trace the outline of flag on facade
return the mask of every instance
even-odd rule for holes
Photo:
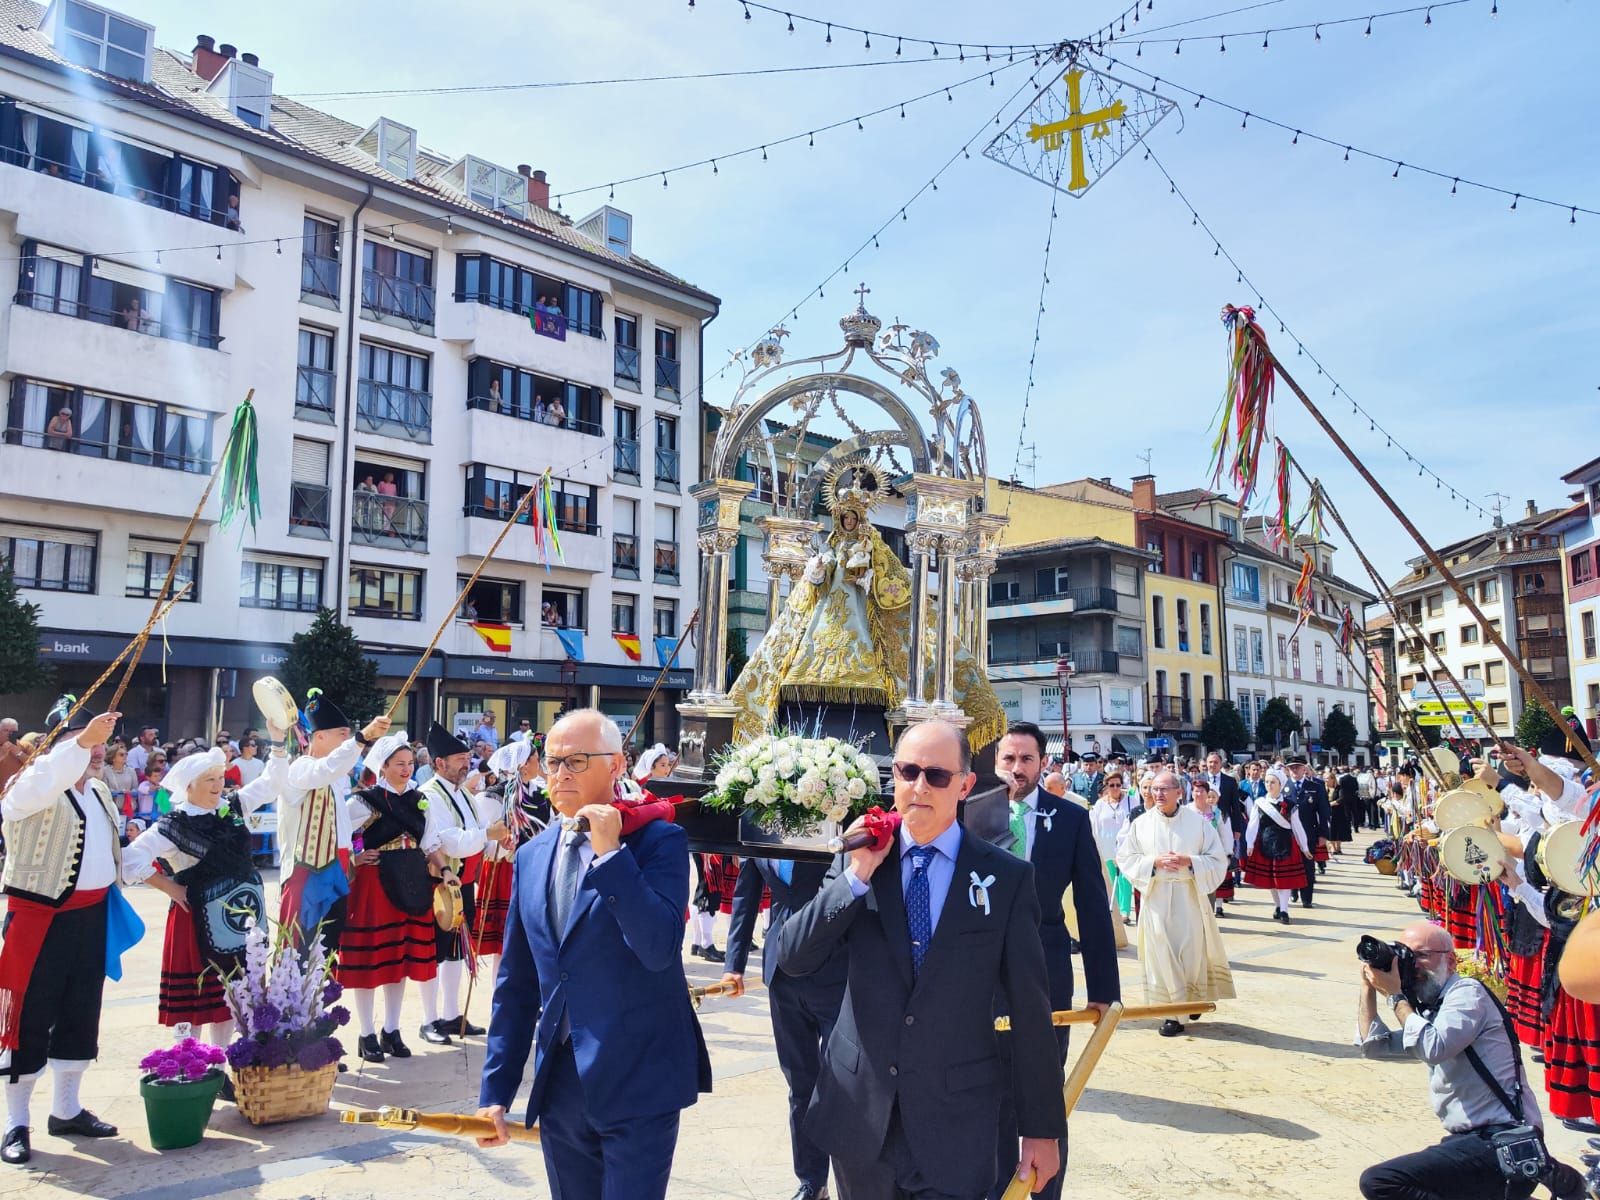
[[[558,628],[553,630],[569,658],[579,662],[585,661],[583,631],[574,629]]]
[[[678,644],[678,638],[671,636],[656,636],[654,640],[658,667],[667,667],[671,662]]]
[[[641,662],[641,646],[640,639],[637,634],[631,633],[613,632],[613,638],[632,662]]]
[[[474,621],[469,624],[472,630],[480,637],[491,652],[501,654],[509,654],[511,650],[511,631],[509,625],[503,623]]]

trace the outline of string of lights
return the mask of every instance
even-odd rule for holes
[[[667,187],[669,176],[710,166],[713,175],[721,174],[719,165],[759,153],[766,162],[769,150],[805,140],[808,146],[815,146],[815,135],[828,133],[854,125],[857,131],[863,131],[867,120],[897,111],[903,120],[908,107],[941,97],[953,103],[955,90],[987,80],[992,88],[995,76],[1028,62],[1024,60],[982,71],[965,79],[869,110],[820,125],[806,127],[795,133],[770,139],[734,150],[697,159],[671,167],[654,169],[615,179],[611,182],[564,190],[551,196],[555,201],[605,190],[614,198],[616,186],[659,179],[663,188]]]
[[[1058,217],[1058,199],[1059,177],[1067,156],[1057,155],[1051,195],[1050,212],[1041,259],[1041,277],[1028,363],[1027,376],[1020,417],[1016,451],[1010,478],[1014,481],[1019,479],[1032,395],[1035,385],[1035,366],[1042,335],[1042,324],[1046,308],[1045,299],[1050,282],[1049,271],[1055,225]],[[1016,489],[1007,489],[1006,514],[1007,518]]]
[[[1255,292],[1257,314],[1267,313],[1279,322],[1279,332],[1295,342],[1297,357],[1306,357],[1316,368],[1317,374],[1331,385],[1333,398],[1342,397],[1351,404],[1352,414],[1368,418],[1370,433],[1384,435],[1386,447],[1403,453],[1408,464],[1417,466],[1419,476],[1432,477],[1438,490],[1447,490],[1452,501],[1460,500],[1468,511],[1476,511],[1481,517],[1488,518],[1491,513],[1470,498],[1468,493],[1448,483],[1409,449],[1367,409],[1357,402],[1287,324],[1283,314],[1268,301],[1259,287],[1243,270],[1242,265],[1222,243],[1214,230],[1198,212],[1154,151],[1146,146],[1145,159],[1153,164],[1169,184],[1169,194],[1177,198],[1191,216],[1191,224],[1201,229],[1214,246],[1214,256],[1223,259],[1236,270],[1236,282]]]
[[[741,6],[745,21],[752,23],[756,12],[785,20],[787,33],[796,33],[798,24],[825,31],[824,44],[832,44],[835,32],[864,38],[863,49],[872,50],[874,37],[882,47],[893,41],[896,55],[901,55],[906,45],[930,47],[932,57],[940,57],[940,50],[955,50],[958,62],[981,54],[986,62],[1004,53],[1012,61],[1017,54],[1030,55],[1053,51],[1058,43],[982,43],[968,40],[963,42],[860,27],[810,16],[799,12],[749,0],[729,0]],[[695,0],[688,0],[688,8],[696,8]]]
[[[1326,20],[1247,30],[1162,37],[1139,35],[1135,38],[1118,39],[1120,44],[1137,46],[1136,56],[1142,56],[1142,45],[1174,45],[1174,54],[1181,54],[1182,44],[1217,42],[1219,51],[1225,53],[1229,38],[1237,44],[1248,44],[1260,37],[1262,50],[1270,49],[1271,36],[1311,31],[1314,43],[1322,42],[1322,30],[1361,24],[1365,36],[1371,37],[1376,22],[1422,14],[1424,27],[1432,26],[1432,11],[1458,7],[1467,4],[1482,4],[1485,0],[1435,0],[1431,3],[1357,16],[1331,18]],[[1498,0],[1489,0],[1491,17],[1498,15]]]
[[[1600,209],[1546,198],[1530,193],[1472,179],[1465,176],[1424,166],[1317,134],[1194,90],[1109,55],[1099,54],[1107,63],[1139,74],[1151,80],[1151,90],[1160,95],[1162,87],[1192,99],[1194,109],[1206,104],[1241,116],[1241,129],[1256,123],[1292,133],[1291,145],[1297,145],[1303,139],[1343,152],[1346,162],[1354,155],[1393,168],[1391,178],[1399,178],[1402,172],[1420,174],[1451,183],[1451,194],[1456,194],[1459,188],[1475,189],[1511,199],[1511,210],[1517,209],[1520,203],[1541,205],[1569,213],[1569,223],[1574,223],[1578,212],[1600,217]]]
[[[1257,2],[1179,21],[1135,31],[1135,36],[1147,36],[1154,33],[1188,26],[1277,5],[1285,2],[1285,0],[1257,0]],[[1109,22],[1102,40],[1109,42],[1128,33],[1125,21],[1126,14],[1118,19],[1118,28],[1113,33]]]

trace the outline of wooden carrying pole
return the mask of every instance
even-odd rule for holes
[[[1566,722],[1557,705],[1494,628],[1446,564],[1291,375],[1280,360],[1268,347],[1258,328],[1252,324],[1246,327],[1262,353],[1269,355],[1278,375],[1298,398],[1329,439],[1340,451],[1422,551],[1429,563],[1477,622],[1482,632],[1500,652],[1518,676],[1528,694],[1545,709],[1559,728],[1567,730]],[[1600,776],[1600,763],[1589,748],[1577,739],[1569,736],[1568,742],[1588,768]]]
[[[1120,1007],[1118,1021],[1177,1018],[1181,1016],[1214,1012],[1216,1008],[1215,1002],[1181,1002],[1139,1006]],[[1102,1014],[1096,1008],[1060,1010],[1052,1013],[1052,1024],[1058,1028],[1082,1024],[1099,1025]],[[995,1020],[996,1032],[1010,1032],[1011,1024],[1009,1017],[1000,1017]]]
[[[340,1113],[340,1123],[367,1125],[389,1130],[406,1131],[421,1130],[466,1138],[495,1137],[496,1131],[493,1122],[488,1118],[456,1113],[434,1113],[402,1108],[385,1107],[375,1110],[347,1110]],[[517,1121],[508,1120],[505,1125],[512,1140],[538,1144],[541,1136],[537,1127],[530,1128]]]

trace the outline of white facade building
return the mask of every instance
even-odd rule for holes
[[[166,652],[153,641],[123,708],[175,735],[257,723],[247,684],[275,666],[320,605],[336,609],[377,659],[386,687],[398,687],[522,495],[548,471],[562,551],[545,569],[530,526],[512,530],[442,639],[404,717],[413,725],[491,709],[506,730],[524,718],[543,728],[563,701],[595,702],[627,721],[657,677],[655,636],[676,637],[693,608],[697,564],[689,486],[698,479],[701,326],[717,314],[718,300],[633,254],[633,218],[608,206],[576,225],[551,210],[544,172],[424,151],[415,131],[381,116],[365,130],[271,93],[273,76],[254,58],[202,37],[190,55],[155,48],[155,31],[83,0],[58,0],[48,11],[20,0],[0,0],[0,226],[17,279],[14,302],[0,306],[0,373],[9,403],[0,460],[0,548],[28,598],[42,604],[42,647],[68,691],[83,687],[145,621],[175,545],[226,440],[232,409],[252,389],[260,427],[261,520],[254,531],[217,528],[218,498],[206,504],[182,575],[195,585],[167,622]],[[694,657],[686,644],[654,710],[651,736],[669,738]],[[584,634],[581,661],[571,662],[556,627]],[[44,714],[46,696],[17,702],[25,727]],[[510,653],[491,651],[496,625],[509,626]]]

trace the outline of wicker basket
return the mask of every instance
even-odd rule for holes
[[[247,1067],[236,1070],[234,1076],[238,1108],[253,1125],[279,1123],[325,1113],[328,1108],[337,1072],[337,1062],[314,1071],[305,1071],[296,1065],[275,1068]]]

